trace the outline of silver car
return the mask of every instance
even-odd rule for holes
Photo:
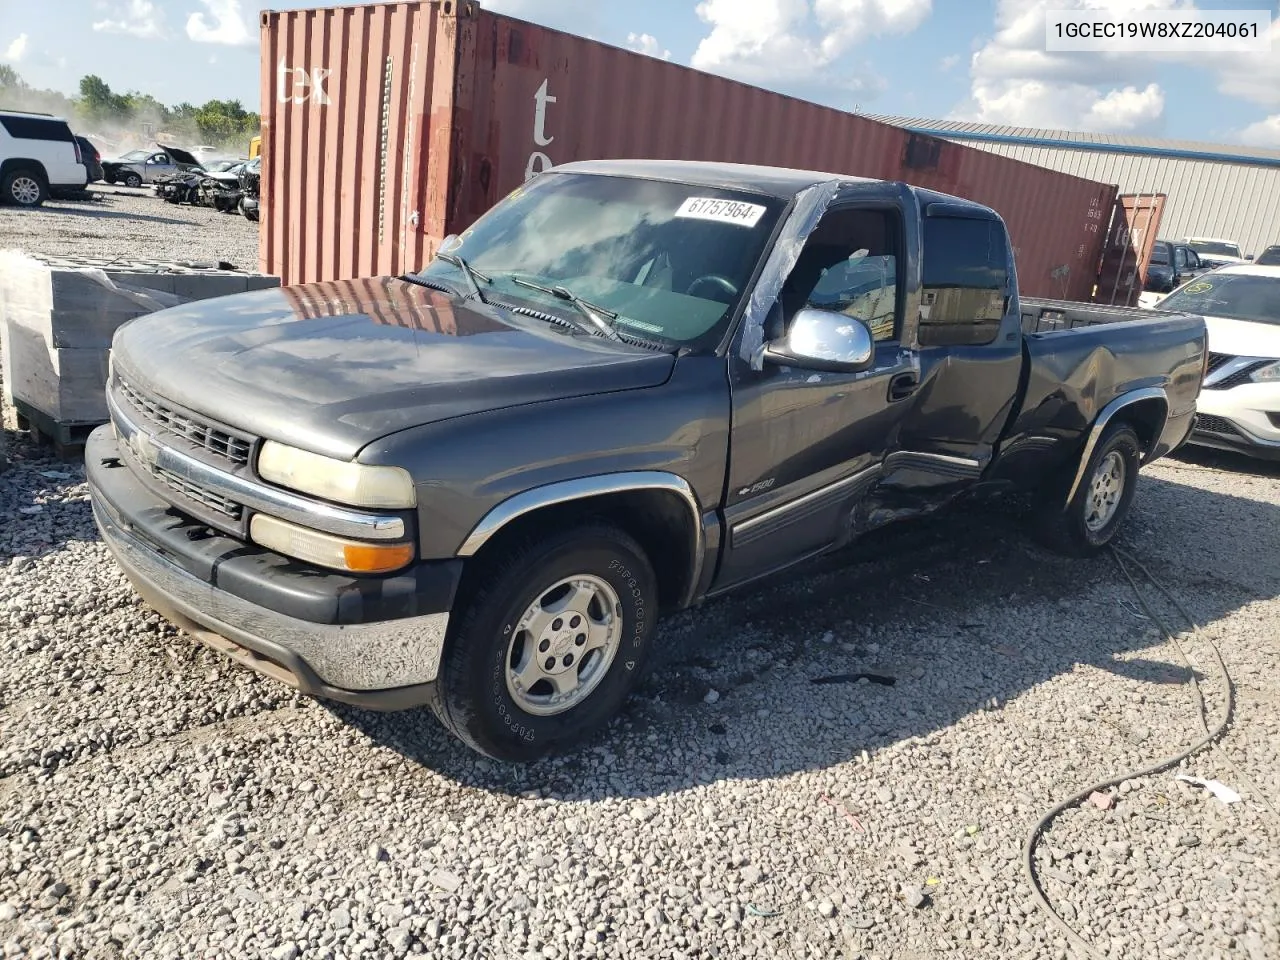
[[[134,150],[115,159],[103,161],[104,180],[109,183],[122,183],[127,186],[136,188],[152,182],[161,177],[192,169],[201,169],[201,165],[192,154],[178,148],[161,146],[159,150]]]

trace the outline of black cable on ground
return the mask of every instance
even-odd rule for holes
[[[1105,960],[1081,935],[1054,910],[1040,884],[1036,871],[1034,855],[1038,840],[1054,819],[1064,811],[1081,803],[1093,793],[1115,787],[1124,781],[1155,775],[1176,766],[1215,741],[1226,731],[1234,711],[1234,687],[1222,657],[1215,644],[1208,641],[1215,654],[1220,674],[1226,693],[1226,707],[1221,720],[1211,732],[1207,727],[1205,701],[1192,671],[1192,686],[1199,703],[1199,716],[1206,735],[1190,747],[1142,769],[1129,772],[1095,783],[1056,805],[1040,818],[1027,836],[1023,849],[1023,870],[1038,905],[1073,947],[1082,955],[1097,960]],[[1168,597],[1191,625],[1193,633],[1200,633],[1200,627],[1180,603],[1151,574],[1143,565],[1113,546],[1112,557],[1128,581],[1145,613],[1160,630],[1165,639],[1173,641],[1190,669],[1190,663],[1180,642],[1150,607],[1133,577],[1122,561],[1121,556],[1135,563],[1153,585]]]

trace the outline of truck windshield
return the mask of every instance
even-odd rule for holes
[[[1217,273],[1201,276],[1157,304],[1160,310],[1183,311],[1203,315],[1280,325],[1280,276],[1267,276],[1252,274]]]
[[[786,201],[745,192],[629,177],[547,172],[514,191],[482,217],[447,252],[464,259],[480,279],[486,299],[500,303],[533,302],[541,310],[577,317],[567,300],[516,282],[522,280],[565,290],[616,315],[608,321],[621,333],[691,347],[715,347],[745,291]],[[465,290],[470,286],[458,264],[437,258],[419,275]]]
[[[1213,241],[1192,240],[1188,244],[1191,248],[1202,254],[1226,256],[1240,258],[1241,254],[1239,247],[1233,243]]]

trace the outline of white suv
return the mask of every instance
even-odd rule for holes
[[[45,114],[0,110],[0,202],[36,207],[50,197],[51,191],[83,189],[87,182],[87,171],[79,147],[66,120]]]

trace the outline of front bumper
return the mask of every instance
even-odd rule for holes
[[[384,577],[354,577],[323,571],[217,533],[153,495],[124,463],[111,426],[97,428],[86,442],[85,461],[94,516],[101,535],[135,589],[149,605],[196,638],[253,669],[311,695],[378,710],[398,710],[424,705],[432,696],[463,561],[420,562],[401,574]]]
[[[1197,419],[1189,442],[1196,445],[1231,451],[1268,459],[1280,459],[1280,386],[1269,384],[1246,384],[1225,390],[1202,390],[1197,401]]]

